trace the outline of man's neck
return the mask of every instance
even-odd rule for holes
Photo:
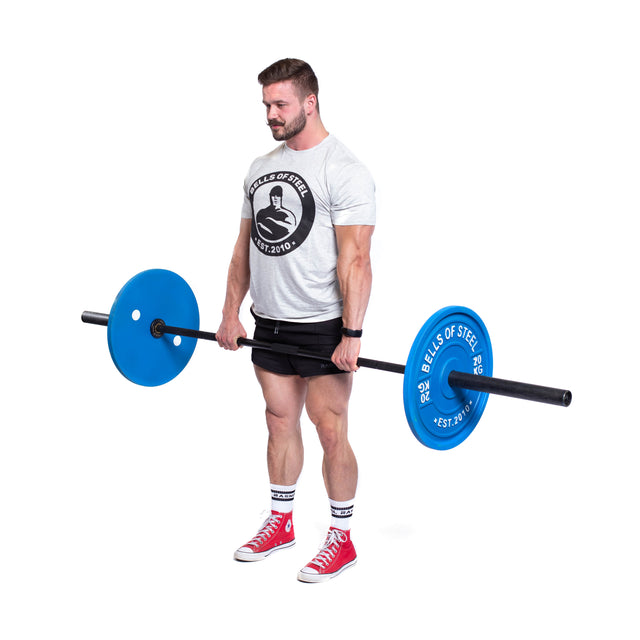
[[[293,150],[298,151],[310,149],[314,147],[324,140],[329,134],[323,125],[321,120],[318,119],[315,123],[308,121],[307,126],[298,134],[286,142],[286,145]]]

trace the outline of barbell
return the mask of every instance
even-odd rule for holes
[[[465,441],[480,420],[490,393],[567,407],[572,401],[571,391],[490,377],[494,368],[490,337],[484,323],[473,310],[460,306],[448,306],[434,313],[423,326],[415,338],[405,365],[364,358],[358,358],[358,366],[403,374],[403,397],[406,418],[414,435],[423,445],[440,450],[450,449]],[[149,269],[131,278],[119,292],[108,314],[84,311],[80,319],[86,323],[106,326],[109,349],[113,362],[122,375],[136,384],[153,387],[169,382],[185,368],[193,353],[198,339],[216,341],[216,334],[199,330],[199,311],[195,296],[187,282],[174,272],[162,269]],[[330,362],[330,357],[287,345],[239,338],[238,345]]]

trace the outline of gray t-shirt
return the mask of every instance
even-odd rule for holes
[[[334,225],[374,225],[376,220],[374,181],[368,171],[347,148],[330,134],[319,144],[309,150],[293,151],[284,142],[271,152],[253,162],[245,180],[245,196],[241,217],[252,220],[250,255],[251,284],[250,289],[254,312],[261,317],[277,320],[299,322],[315,322],[336,318],[342,314],[342,301],[337,275],[337,247]]]

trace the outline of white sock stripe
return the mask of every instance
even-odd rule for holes
[[[296,487],[298,485],[280,485],[270,484],[271,492],[271,497],[273,501],[280,502],[291,502],[294,500]]]

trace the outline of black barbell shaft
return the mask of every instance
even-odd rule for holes
[[[304,350],[294,346],[283,344],[258,341],[246,338],[237,338],[238,345],[254,348],[289,354],[307,358],[330,362],[332,357]],[[202,331],[177,327],[166,325],[160,321],[155,321],[152,324],[152,334],[157,335],[168,334],[217,341],[216,334]],[[371,368],[396,373],[404,374],[405,366],[403,365],[365,358],[359,358],[357,362],[359,367]]]
[[[571,391],[467,373],[453,371],[449,373],[448,382],[450,386],[544,403],[567,407],[571,402],[572,396]],[[283,344],[258,341],[246,338],[238,338],[238,344],[244,346],[272,351],[330,362],[332,357],[303,350],[297,347]],[[165,334],[208,340],[217,341],[215,333],[166,325],[161,319],[153,321],[150,328],[151,334],[158,338]],[[359,358],[357,362],[359,367],[371,368],[401,374],[405,373],[405,365],[364,358]],[[86,311],[82,315],[82,322],[108,326],[109,314]]]

